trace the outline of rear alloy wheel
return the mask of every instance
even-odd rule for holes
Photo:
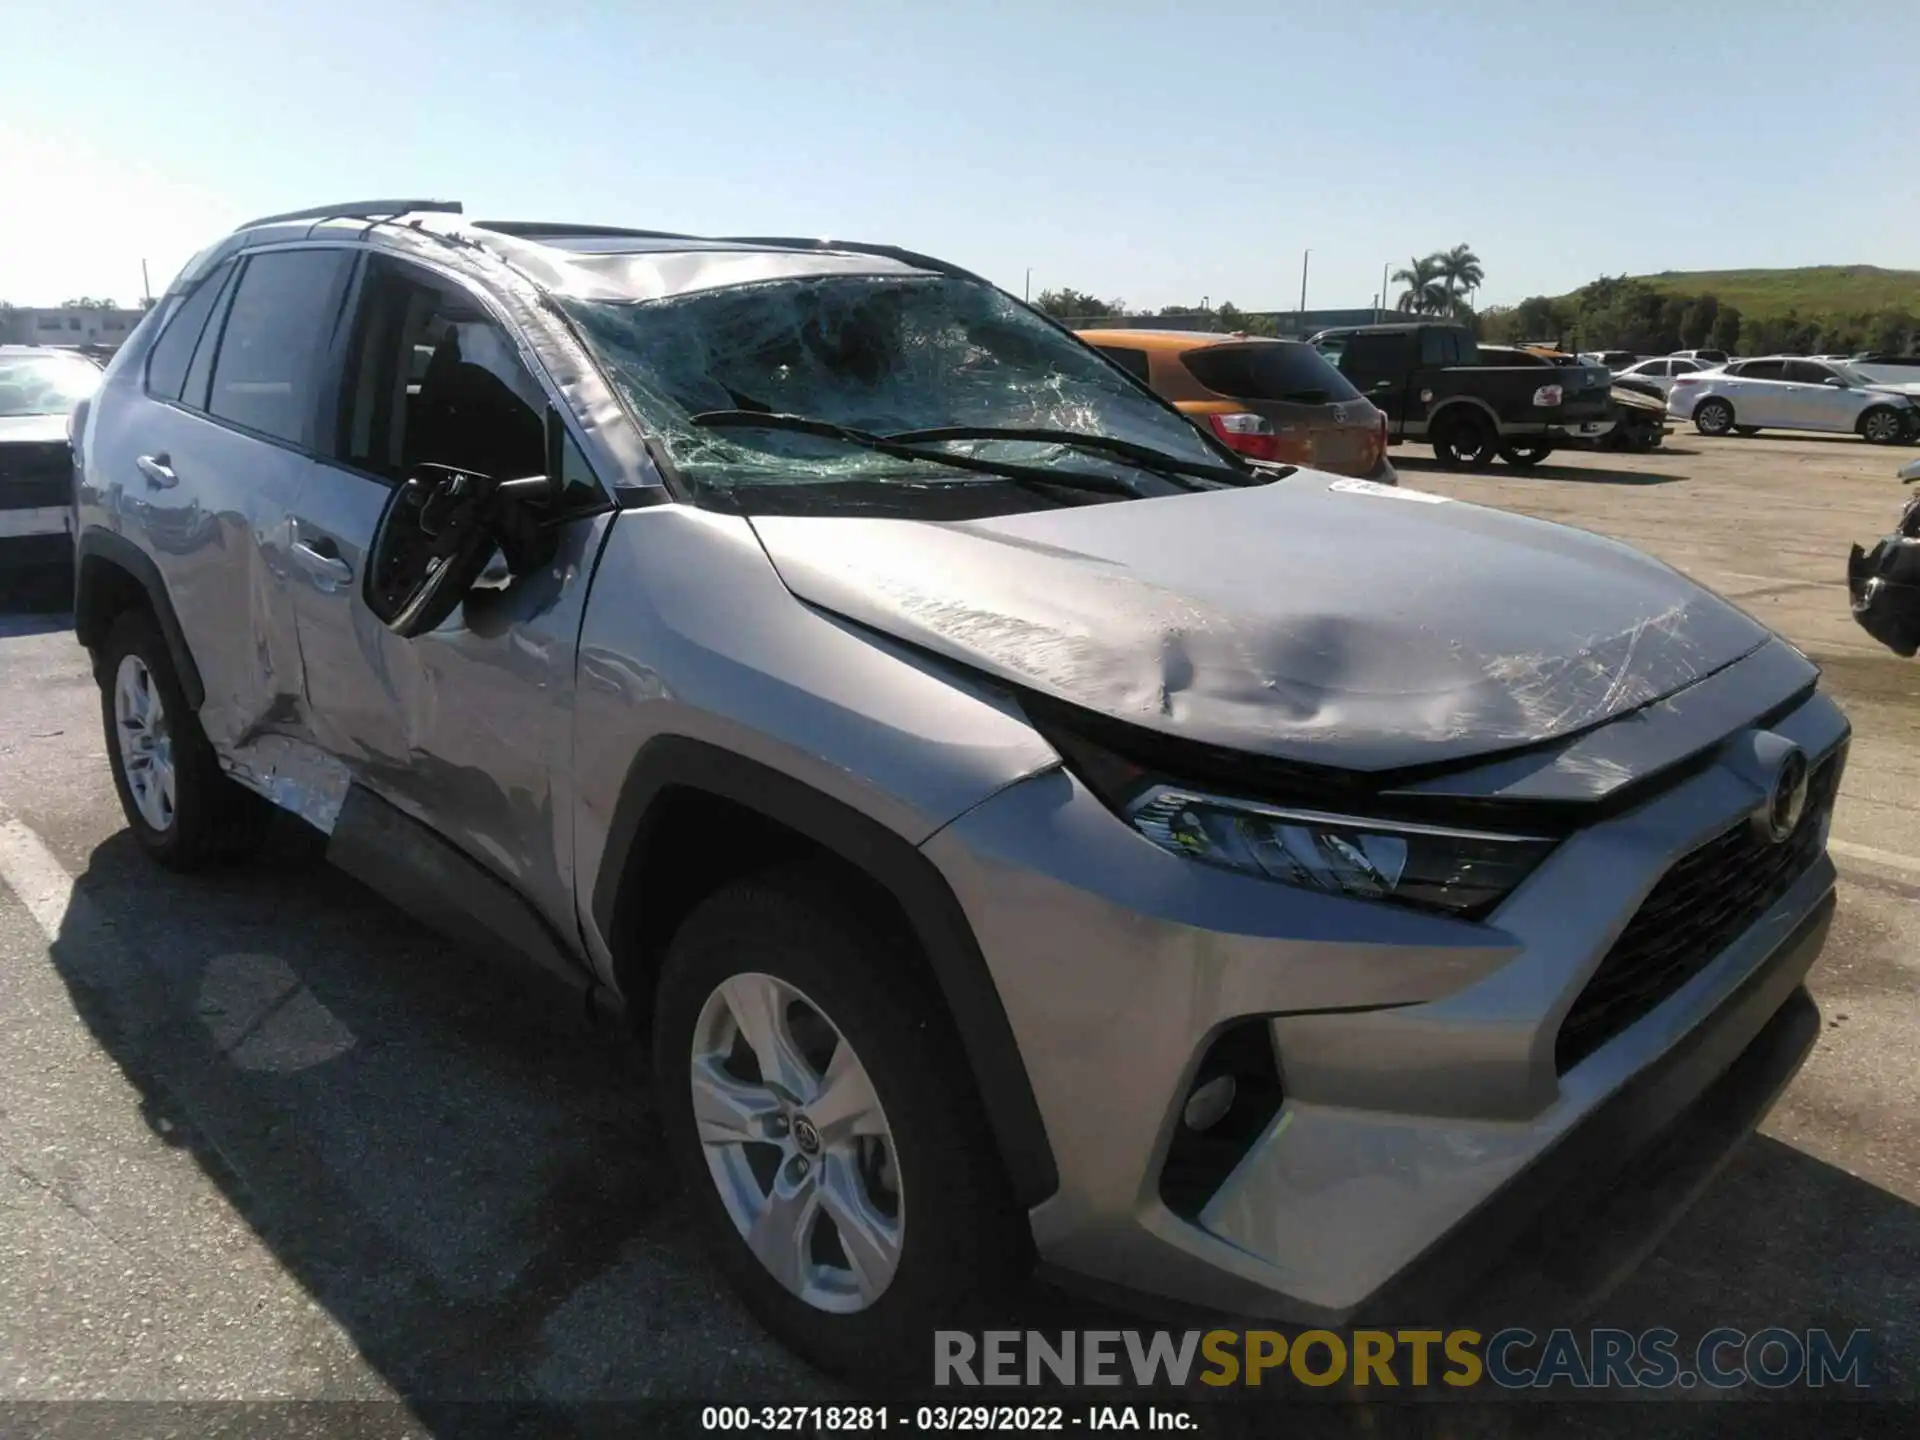
[[[1476,412],[1467,410],[1443,418],[1435,427],[1432,442],[1435,455],[1444,466],[1454,469],[1484,468],[1492,463],[1498,450],[1498,438],[1492,425]]]
[[[95,660],[102,693],[102,717],[110,767],[129,828],[145,853],[168,868],[187,870],[249,851],[258,843],[274,807],[224,774],[175,673],[172,656],[154,619],[145,610],[128,610],[115,619]]]
[[[1508,445],[1500,449],[1500,457],[1509,465],[1517,469],[1530,469],[1545,460],[1554,451],[1551,445],[1536,445],[1530,446]]]
[[[1890,407],[1877,406],[1863,413],[1859,425],[1859,433],[1871,444],[1892,444],[1900,442],[1904,438],[1907,428],[1906,417]]]
[[[879,1370],[921,1380],[936,1328],[969,1328],[1030,1266],[1031,1236],[1005,1177],[959,1043],[910,937],[871,914],[870,902],[842,894],[833,875],[801,868],[730,882],[695,907],[669,944],[655,996],[654,1063],[666,1141],[723,1270],[761,1323],[788,1347],[830,1372],[867,1375]]]
[[[1734,429],[1734,412],[1732,406],[1723,399],[1711,398],[1701,402],[1694,411],[1693,420],[1699,434],[1714,437],[1726,436]]]

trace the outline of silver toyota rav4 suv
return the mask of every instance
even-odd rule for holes
[[[111,768],[134,836],[161,863],[185,868],[242,850],[276,806],[326,833],[330,858],[477,953],[529,958],[650,1039],[665,1134],[730,1277],[770,1330],[831,1368],[909,1350],[1032,1271],[1171,1309],[1292,1325],[1432,1321],[1505,1293],[1584,1294],[1653,1240],[1761,1116],[1813,1042],[1818,1016],[1804,987],[1834,904],[1826,837],[1850,729],[1805,657],[1736,608],[1620,543],[1432,495],[1240,460],[1075,337],[973,274],[893,247],[462,219],[455,204],[394,200],[255,221],[196,256],[122,350],[76,425],[77,632],[96,662]]]

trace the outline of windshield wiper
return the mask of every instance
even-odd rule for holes
[[[907,443],[929,443],[953,440],[1017,440],[1053,443],[1109,452],[1162,475],[1196,476],[1237,485],[1249,484],[1247,473],[1231,466],[1186,460],[1144,445],[1121,439],[1069,430],[1047,428],[956,426],[890,433],[885,439]]]
[[[1138,488],[1116,478],[1087,472],[980,459],[972,456],[930,451],[892,436],[883,436],[831,422],[788,413],[747,410],[713,410],[692,415],[693,424],[706,428],[760,428],[784,430],[836,439],[891,456],[1007,478],[1028,486],[1039,485],[1130,498],[1148,498]]]

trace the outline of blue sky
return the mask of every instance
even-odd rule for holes
[[[1920,133],[1911,118],[1920,68],[1920,3],[1910,0],[1467,1],[1454,7],[1399,3],[970,3],[966,0],[782,4],[324,0],[308,5],[0,0],[0,299],[48,305],[76,293],[136,297],[144,255],[157,289],[192,251],[251,215],[332,199],[408,194],[461,198],[472,216],[575,219],[705,232],[822,234],[911,245],[976,268],[1012,290],[1067,285],[1145,305],[1229,299],[1247,309],[1296,304],[1303,248],[1312,247],[1309,305],[1370,304],[1383,264],[1466,240],[1484,257],[1488,303],[1569,289],[1600,273],[1849,262],[1920,268]]]

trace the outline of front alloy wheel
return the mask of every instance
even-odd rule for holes
[[[691,1057],[691,1098],[708,1172],[738,1233],[763,1266],[787,1291],[815,1309],[844,1315],[866,1309],[886,1291],[900,1262],[906,1214],[892,1131],[867,1071],[850,1043],[823,1010],[795,986],[768,975],[749,972],[729,977],[710,994],[696,1024]]]
[[[833,865],[800,863],[725,882],[694,907],[669,941],[654,991],[653,1059],[666,1141],[720,1266],[753,1313],[783,1342],[827,1371],[870,1379],[881,1372],[922,1382],[934,1330],[979,1329],[1031,1264],[1031,1235],[1000,1158],[956,1028],[913,937],[850,876]]]
[[[115,672],[113,696],[116,735],[120,759],[129,794],[142,819],[156,832],[168,832],[175,822],[176,784],[172,741],[165,705],[151,672],[139,654],[123,654]]]
[[[1907,425],[1902,416],[1890,409],[1880,408],[1868,412],[1861,423],[1861,433],[1871,444],[1892,444],[1902,439]]]

